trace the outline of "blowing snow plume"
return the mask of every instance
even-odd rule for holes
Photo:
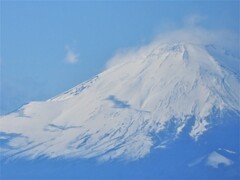
[[[194,44],[202,46],[215,46],[221,53],[225,53],[234,57],[237,62],[240,56],[239,51],[240,47],[240,43],[239,34],[235,32],[232,32],[228,30],[208,30],[197,25],[198,21],[196,20],[200,20],[204,17],[192,18],[196,16],[191,16],[185,19],[185,27],[179,29],[166,32],[160,34],[153,39],[152,42],[147,45],[138,47],[121,49],[117,51],[116,55],[111,59],[110,59],[106,65],[106,69],[107,68],[111,67],[119,63],[126,61],[136,60],[141,53],[141,52],[145,53],[147,51],[152,51],[150,50],[159,44],[181,43],[179,42],[190,44]],[[239,64],[236,65],[239,66]]]
[[[173,142],[184,132],[196,142],[205,132],[210,131],[213,124],[217,124],[222,121],[221,116],[226,112],[233,112],[239,115],[239,69],[236,68],[239,63],[239,57],[232,54],[223,47],[219,47],[218,39],[212,38],[211,43],[208,34],[204,40],[205,35],[203,30],[191,32],[182,30],[163,35],[157,40],[150,44],[123,55],[118,55],[109,62],[106,70],[93,78],[55,97],[43,102],[31,102],[13,113],[0,117],[1,152],[4,156],[14,158],[24,157],[29,158],[36,158],[42,156],[50,158],[62,157],[67,158],[73,157],[82,158],[97,158],[101,160],[120,158],[128,160],[136,160],[145,156],[154,148],[161,147],[167,147],[170,142]],[[191,118],[193,123],[190,129],[185,129]]]

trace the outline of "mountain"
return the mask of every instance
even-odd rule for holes
[[[232,132],[239,132],[239,101],[240,97],[239,64],[239,59],[212,45],[202,45],[190,43],[179,42],[175,43],[154,43],[142,48],[128,56],[122,57],[120,61],[91,79],[55,97],[43,102],[30,102],[15,112],[0,117],[0,129],[1,153],[7,158],[18,158],[22,157],[32,159],[41,157],[52,158],[96,158],[102,161],[117,159],[129,160],[133,161],[145,157],[152,152],[164,150],[175,146],[182,147],[186,145],[182,139],[187,138],[189,143],[202,144],[211,138],[210,134],[216,131],[220,134],[225,133],[224,127],[220,132],[216,129],[223,126],[223,124],[231,122],[237,130]],[[202,156],[188,163],[190,167],[200,163],[206,164],[215,168],[220,164],[230,166],[236,162],[227,156],[239,156],[239,135],[233,143],[234,146],[222,147],[214,146],[211,152],[204,152]],[[217,143],[218,139],[213,139],[212,143]],[[190,152],[196,151],[193,148]],[[223,60],[228,58],[228,62]]]

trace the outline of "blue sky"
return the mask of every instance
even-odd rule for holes
[[[89,2],[85,1],[36,1],[8,1],[2,0],[1,5],[1,99],[1,114],[9,112],[30,101],[45,100],[74,86],[90,78],[100,72],[103,71],[108,60],[120,49],[144,45],[152,40],[161,33],[170,31],[188,26],[197,22],[202,27],[209,30],[227,30],[239,34],[239,1],[146,1],[93,1]]]

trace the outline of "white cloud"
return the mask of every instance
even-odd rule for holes
[[[132,59],[132,60],[136,59],[136,55],[139,54],[136,52],[139,52],[140,48],[141,47],[136,47],[132,48],[127,48],[118,50],[112,58],[108,61],[107,60],[106,67],[107,68],[109,68],[116,65],[117,64],[123,63],[127,60]]]
[[[184,25],[188,27],[191,27],[199,25],[202,21],[206,20],[207,18],[206,16],[202,16],[197,14],[193,14],[193,15],[188,16],[183,19]]]
[[[147,50],[151,50],[151,47],[160,44],[165,43],[180,42],[197,44],[202,45],[214,44],[227,50],[231,51],[232,54],[239,57],[239,43],[240,41],[238,33],[230,31],[225,29],[221,30],[222,29],[216,30],[210,30],[199,25],[201,21],[208,19],[204,16],[196,15],[186,17],[183,21],[183,27],[181,28],[162,33],[155,37],[151,43],[141,47],[130,48],[117,51],[116,55],[107,62],[106,67],[107,68],[111,67],[117,64],[122,63],[127,59],[131,59],[133,60],[139,58],[143,52]]]
[[[167,42],[173,42],[180,41],[188,43],[203,44],[201,45],[211,44],[215,44],[234,51],[238,46],[239,48],[239,38],[237,34],[233,32],[226,30],[209,30],[205,28],[199,27],[188,27],[184,28],[169,32],[161,34],[156,38],[156,41]]]
[[[74,64],[78,62],[79,60],[79,56],[73,49],[68,46],[66,46],[65,50],[66,48],[66,54],[65,61],[70,64]]]

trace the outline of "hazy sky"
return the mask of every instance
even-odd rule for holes
[[[121,49],[143,45],[149,42],[162,33],[186,27],[190,27],[197,24],[202,27],[210,31],[223,30],[228,30],[239,35],[239,1],[232,1],[228,0],[222,1],[161,1],[98,1],[86,2],[74,1],[44,1],[40,2],[26,1],[11,1],[1,0],[1,7],[1,73],[1,114],[14,110],[23,104],[30,101],[45,100],[78,84],[90,78],[103,70],[108,60],[117,52]]]

